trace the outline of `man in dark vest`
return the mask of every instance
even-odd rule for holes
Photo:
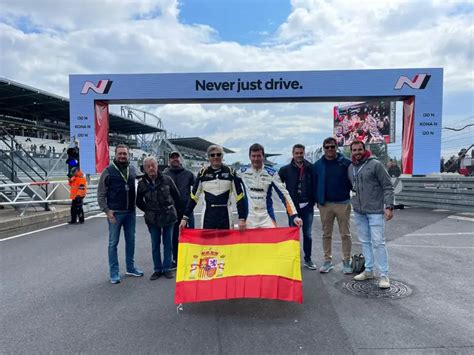
[[[169,155],[169,166],[164,170],[164,174],[168,176],[173,180],[179,191],[181,207],[177,209],[178,221],[181,221],[184,213],[184,209],[189,202],[191,190],[195,180],[193,173],[182,166],[180,153],[176,151],[172,151]],[[176,223],[173,228],[173,236],[172,240],[173,258],[172,269],[175,269],[177,265],[178,255],[179,227],[179,223]],[[188,224],[188,228],[194,228],[194,216],[192,212],[189,217]]]
[[[304,158],[305,154],[305,146],[301,144],[295,144],[292,149],[293,158],[290,164],[283,166],[279,171],[279,175],[289,193],[299,215],[303,222],[302,230],[303,236],[304,266],[311,270],[316,270],[316,267],[311,258],[312,246],[312,227],[314,215],[314,210],[313,173],[312,164]],[[289,226],[295,226],[293,219],[289,219]]]
[[[135,185],[136,172],[133,166],[129,166],[129,149],[127,145],[119,144],[115,149],[115,157],[112,163],[102,172],[97,191],[99,208],[106,213],[109,229],[109,240],[108,253],[110,273],[110,279],[112,284],[120,283],[119,265],[117,251],[121,228],[123,227],[125,239],[126,271],[127,275],[138,277],[143,276],[143,272],[135,266],[134,260],[135,242],[135,227],[136,223],[135,200],[136,196]]]

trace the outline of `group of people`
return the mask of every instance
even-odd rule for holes
[[[354,141],[351,145],[352,161],[337,153],[337,140],[331,136],[323,141],[324,156],[314,164],[305,159],[305,147],[300,144],[293,145],[291,162],[277,171],[264,165],[265,152],[263,146],[256,143],[249,147],[250,166],[236,171],[223,163],[224,152],[222,146],[210,145],[207,150],[209,165],[201,169],[196,177],[182,166],[180,152],[171,152],[169,156],[169,167],[159,172],[157,160],[151,156],[145,158],[143,164],[144,174],[135,190],[136,169],[129,165],[129,148],[125,145],[116,146],[114,162],[102,173],[98,188],[99,207],[107,214],[109,230],[109,257],[110,281],[115,284],[120,282],[117,248],[122,227],[125,237],[126,274],[139,277],[145,274],[135,264],[134,258],[136,217],[135,206],[144,212],[144,219],[151,237],[154,271],[149,280],[155,280],[163,276],[170,279],[174,277],[178,256],[179,234],[185,228],[194,228],[193,210],[202,197],[204,201],[201,226],[205,229],[233,229],[231,200],[235,200],[238,217],[238,228],[243,231],[247,228],[271,228],[277,226],[273,202],[274,195],[281,199],[288,217],[288,225],[302,228],[303,239],[304,266],[311,270],[318,269],[312,260],[312,227],[315,203],[319,209],[323,230],[322,244],[324,253],[324,262],[318,271],[328,274],[334,267],[332,260],[332,239],[334,220],[337,219],[341,236],[343,260],[342,271],[346,274],[352,273],[350,262],[352,247],[350,228],[351,209],[354,208],[354,219],[365,258],[365,270],[353,278],[359,281],[374,278],[374,265],[378,267],[380,276],[378,284],[380,288],[389,288],[388,261],[384,233],[384,221],[393,218],[393,186],[384,165],[374,158],[361,141]],[[163,243],[163,260],[160,251],[160,243]]]
[[[354,141],[361,141],[368,144],[375,143],[383,143],[385,140],[384,136],[390,135],[390,125],[389,112],[376,106],[377,107],[370,107],[368,111],[358,112],[352,112],[349,110],[335,118],[335,135],[338,146],[349,145]]]

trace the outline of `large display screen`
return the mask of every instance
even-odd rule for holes
[[[396,101],[381,101],[374,101],[334,107],[334,136],[338,142],[338,146],[343,146],[350,145],[352,141],[358,140],[368,144],[383,143],[391,143],[395,142],[395,123],[396,115],[395,113]]]

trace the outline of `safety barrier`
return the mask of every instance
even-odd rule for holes
[[[401,192],[396,194],[396,203],[411,206],[441,209],[463,212],[474,212],[474,178],[470,177],[454,176],[447,176],[443,175],[434,177],[401,177],[402,187]]]
[[[17,208],[21,207],[25,208],[32,205],[66,204],[70,204],[69,194],[70,188],[67,181],[36,181],[38,182],[0,184],[0,205],[7,206],[12,206]],[[86,198],[84,200],[84,209],[86,212],[100,209],[97,202],[97,185],[88,185]],[[39,187],[47,187],[47,194]]]

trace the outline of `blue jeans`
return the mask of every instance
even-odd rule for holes
[[[172,233],[174,224],[168,226],[162,227],[152,226],[148,226],[151,238],[152,250],[152,255],[154,266],[154,272],[164,272],[169,271],[171,267],[172,255]],[[161,258],[160,247],[161,239],[163,239],[163,249],[164,253],[163,264]]]
[[[117,248],[119,241],[121,228],[123,227],[125,239],[125,245],[126,267],[127,271],[134,271],[135,269],[134,259],[135,243],[135,235],[136,215],[134,210],[129,212],[113,212],[117,223],[111,223],[107,218],[109,229],[109,239],[108,252],[110,275],[112,277],[119,275],[119,265],[117,252]]]
[[[302,219],[303,223],[302,231],[303,233],[303,241],[304,261],[311,261],[312,243],[312,227],[314,215],[314,206],[310,204],[301,209],[297,208],[298,216]],[[296,226],[293,222],[293,218],[289,218],[289,226]]]
[[[358,233],[359,239],[362,244],[362,250],[365,257],[365,267],[366,271],[373,272],[374,270],[374,262],[380,271],[380,276],[388,276],[388,256],[385,243],[384,230],[384,214],[360,214],[354,211],[354,220]]]

